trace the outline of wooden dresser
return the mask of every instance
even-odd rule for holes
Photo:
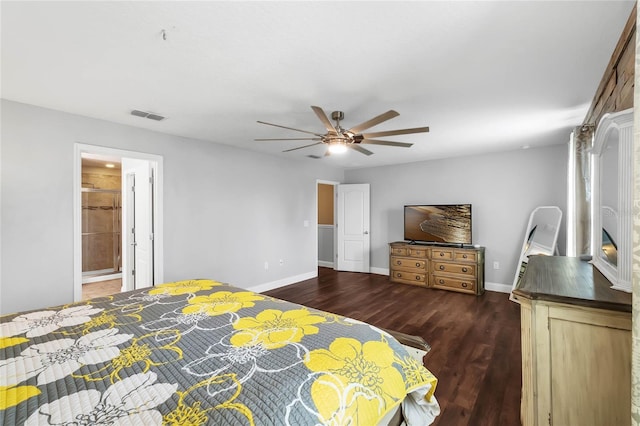
[[[395,282],[461,292],[470,294],[479,295],[484,292],[484,247],[446,247],[412,244],[403,241],[390,243],[390,281]]]
[[[571,257],[532,256],[522,279],[513,293],[521,307],[522,373],[523,378],[521,414],[522,425],[569,425],[594,426],[631,424],[631,294],[611,289],[610,283],[590,264]]]

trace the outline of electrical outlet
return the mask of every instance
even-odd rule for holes
[[[267,270],[269,269],[269,265],[267,261],[265,261],[264,264],[264,269]]]
[[[279,264],[281,267],[284,263],[284,260],[282,259],[279,260]]]
[[[499,261],[494,261],[493,264],[493,269],[497,270],[501,268],[500,267]]]

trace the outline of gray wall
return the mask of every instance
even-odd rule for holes
[[[1,122],[0,266],[0,312],[5,313],[71,302],[73,298],[73,176],[75,142],[162,155],[164,159],[164,281],[206,276],[247,288],[316,271],[316,179],[343,181],[343,172],[314,161],[293,161],[201,141],[173,136],[3,100]],[[269,270],[264,269],[264,261],[269,261]],[[305,220],[309,221],[309,227],[302,226]]]
[[[334,264],[334,227],[326,225],[318,225],[318,260],[325,263],[325,265],[329,263]]]
[[[558,205],[563,212],[563,220],[559,236],[560,250],[564,255],[565,231],[567,157],[566,144],[548,147],[438,160],[401,165],[352,170],[345,171],[345,182],[350,183],[371,183],[371,268],[388,269],[388,242],[403,240],[403,205],[408,204],[431,204],[472,203],[473,243],[486,247],[485,281],[492,283],[512,285],[529,216],[535,207],[542,205]],[[500,270],[493,270],[493,261],[500,262]]]
[[[388,269],[388,242],[402,239],[402,206],[406,204],[435,203],[473,203],[473,242],[487,247],[486,281],[511,285],[529,213],[538,205],[557,205],[566,211],[566,146],[558,146],[348,171],[344,172],[323,166],[322,162],[293,161],[201,141],[173,136],[3,100],[1,121],[0,202],[0,312],[5,313],[71,302],[73,297],[73,161],[75,142],[157,154],[164,156],[164,281],[196,277],[210,277],[244,287],[252,287],[314,272],[316,267],[316,179],[371,184],[371,266],[380,269]],[[564,217],[559,239],[564,254]],[[501,270],[492,270],[493,260],[500,261]],[[264,261],[269,261],[269,270],[264,269]],[[310,227],[302,226],[307,219]]]

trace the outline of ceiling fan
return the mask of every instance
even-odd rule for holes
[[[383,145],[399,147],[410,147],[414,144],[375,139],[379,137],[428,132],[430,127],[423,127],[364,133],[360,133],[363,131],[399,115],[396,111],[390,110],[347,130],[341,128],[340,121],[344,119],[344,114],[341,110],[332,112],[331,117],[337,123],[333,125],[323,110],[317,106],[310,106],[313,110],[325,127],[328,133],[323,134],[270,123],[262,121],[257,121],[258,123],[310,134],[316,137],[298,138],[255,139],[255,141],[309,140],[318,142],[282,151],[287,152],[322,144],[328,145],[325,156],[335,153],[340,153],[352,149],[368,156],[374,153],[361,146],[366,144],[375,145]]]

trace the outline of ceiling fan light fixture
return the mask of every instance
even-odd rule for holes
[[[328,151],[332,154],[337,154],[346,152],[348,149],[346,143],[342,141],[334,141],[329,143],[328,147]]]

